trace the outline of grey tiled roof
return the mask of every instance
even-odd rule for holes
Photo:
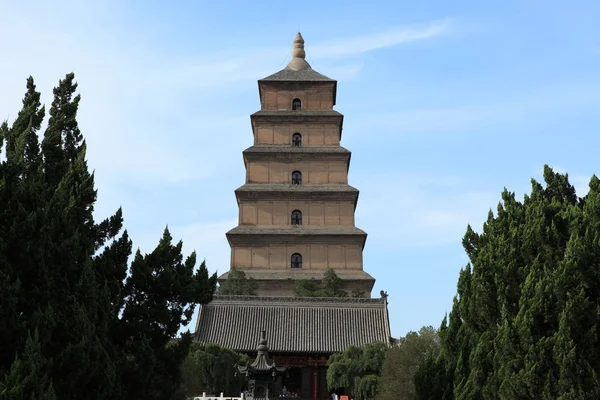
[[[247,277],[262,281],[267,280],[284,280],[317,279],[319,280],[323,278],[325,270],[310,269],[292,270],[288,269],[284,270],[275,270],[269,269],[265,270],[257,269],[246,269],[242,268]],[[335,269],[336,275],[344,281],[355,281],[359,280],[374,281],[375,279],[368,273],[362,270]],[[221,275],[218,279],[227,279],[229,271]]]
[[[296,71],[291,69],[286,68],[271,75],[259,80],[259,82],[264,81],[321,81],[336,82],[336,81],[316,71],[311,68],[308,68]]]
[[[215,343],[239,352],[254,352],[256,348],[256,339],[263,329],[266,333],[271,353],[298,353],[329,354],[343,351],[350,345],[360,346],[376,342],[383,342],[389,345],[391,336],[386,299],[380,299],[263,297],[228,296],[215,296],[213,302],[201,307],[198,319],[195,339],[203,343]]]

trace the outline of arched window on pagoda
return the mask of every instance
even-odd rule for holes
[[[292,110],[300,111],[302,108],[301,104],[301,100],[297,98],[295,98],[292,102]]]
[[[293,253],[291,257],[291,268],[295,269],[299,269],[302,268],[302,256],[298,253]]]
[[[291,214],[291,224],[294,225],[302,225],[302,212],[298,210],[294,210]]]
[[[296,171],[292,172],[292,185],[302,185],[302,173],[299,171]]]
[[[298,147],[302,146],[302,137],[300,133],[294,133],[292,136],[292,146],[294,147]]]

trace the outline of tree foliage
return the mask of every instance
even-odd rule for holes
[[[38,336],[36,332],[34,337],[28,336],[23,354],[17,358],[12,364],[10,370],[4,380],[0,382],[0,399],[5,400],[19,400],[23,399],[40,400],[56,400],[56,395],[46,373],[47,364],[42,355]]]
[[[249,359],[247,355],[240,354],[226,348],[221,347],[215,344],[208,344],[204,345],[197,343],[193,343],[189,353],[182,365],[182,369],[183,385],[185,393],[189,397],[201,395],[204,392],[218,395],[221,391],[226,395],[235,396],[239,395],[242,386],[246,383],[244,374],[236,374],[236,365],[244,365],[248,363]]]
[[[600,399],[600,354],[597,350],[600,317],[600,180],[595,176],[591,177],[588,195],[578,198],[566,175],[560,174],[545,165],[544,172],[545,187],[533,179],[531,194],[526,195],[523,202],[516,201],[514,193],[505,190],[495,216],[490,212],[481,234],[468,227],[462,243],[471,262],[460,273],[453,309],[440,328],[441,350],[439,357],[429,357],[422,365],[417,375],[417,391],[420,399]]]
[[[439,337],[436,329],[430,326],[420,328],[419,332],[409,332],[406,336],[399,339],[396,345],[391,348],[388,352],[382,367],[381,376],[378,391],[378,399],[383,400],[414,400],[416,396],[414,380],[417,369],[427,356],[436,357],[439,352]]]
[[[226,280],[218,287],[218,295],[238,295],[255,296],[258,288],[257,282],[252,278],[247,276],[243,270],[232,268],[229,273]]]
[[[295,285],[294,294],[298,297],[347,297],[348,293],[342,289],[342,280],[337,275],[333,269],[327,269],[324,273],[323,279],[319,281],[314,279],[308,280],[298,280]],[[364,297],[364,293],[358,292],[354,292],[353,297]]]
[[[209,302],[216,286],[216,276],[209,277],[205,266],[195,267],[195,254],[182,261],[181,244],[173,245],[167,230],[155,251],[145,256],[138,253],[129,269],[132,242],[124,229],[121,209],[99,223],[94,220],[94,206],[97,196],[93,174],[89,172],[86,160],[86,144],[76,120],[80,100],[73,74],[68,74],[54,90],[48,123],[40,142],[38,138],[45,113],[33,80],[29,77],[22,107],[12,124],[5,122],[0,126],[0,150],[4,143],[5,155],[0,160],[0,312],[0,398],[120,399],[131,398],[172,399],[179,387],[179,364],[185,357],[192,338],[185,334],[178,346],[167,348],[166,343],[189,323],[196,304]]]
[[[349,346],[343,353],[335,354],[330,357],[328,362],[327,379],[327,385],[330,390],[334,390],[338,388],[344,388],[350,391],[355,400],[366,400],[376,396],[383,363],[389,348],[385,343],[373,343],[363,347]]]

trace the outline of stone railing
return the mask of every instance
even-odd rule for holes
[[[272,395],[272,396],[268,398],[264,397],[255,397],[251,400],[303,400],[303,398],[298,396],[288,396],[276,395]],[[245,399],[249,400],[248,398]]]
[[[220,396],[212,395],[206,395],[206,393],[202,393],[202,396],[195,396],[189,399],[192,400],[245,400],[244,394],[242,393],[241,392],[240,397],[227,397],[223,396],[223,393],[220,393]]]
[[[220,396],[212,395],[208,395],[205,393],[203,393],[202,396],[195,396],[188,399],[191,400],[249,400],[249,398],[244,396],[244,393],[240,393],[240,397],[231,397],[223,396],[223,393],[220,394]],[[302,400],[302,397],[292,396],[277,396],[275,395],[268,398],[266,397],[255,397],[251,400]]]

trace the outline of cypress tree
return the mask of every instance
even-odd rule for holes
[[[12,363],[10,370],[5,378],[0,381],[0,400],[55,400],[56,396],[52,384],[45,372],[47,368],[45,360],[41,353],[41,348],[36,331],[33,337],[29,335],[26,342],[23,354]]]
[[[423,362],[417,375],[417,392],[420,399],[434,398],[425,384],[443,375],[451,378],[452,397],[456,399],[594,399],[600,397],[600,361],[596,351],[600,303],[599,277],[600,243],[598,236],[600,225],[599,181],[594,175],[590,182],[590,192],[583,198],[578,198],[566,175],[555,173],[545,165],[544,172],[545,187],[533,180],[531,193],[521,202],[515,200],[514,194],[504,190],[496,215],[490,214],[480,235],[468,227],[462,244],[471,261],[459,276],[457,291],[448,326],[440,330],[442,349],[439,357]]]
[[[86,158],[86,145],[79,130],[76,118],[80,97],[74,93],[77,88],[73,74],[68,74],[54,90],[54,98],[50,111],[50,118],[42,143],[47,217],[45,227],[47,234],[45,242],[45,262],[52,266],[50,279],[53,307],[61,317],[55,319],[54,333],[45,346],[45,352],[54,359],[53,376],[55,388],[62,398],[106,398],[114,392],[116,383],[116,373],[114,364],[110,357],[110,347],[106,337],[109,332],[109,319],[111,315],[111,306],[105,277],[95,271],[93,262],[95,253],[109,240],[115,239],[116,234],[102,239],[98,234],[99,228],[93,217],[93,207],[97,197],[93,175],[89,173]],[[112,219],[119,220],[120,209]],[[72,379],[63,379],[66,375]]]
[[[121,210],[97,224],[93,216],[97,192],[86,162],[86,144],[76,122],[80,99],[73,74],[68,74],[55,89],[48,126],[40,146],[37,135],[45,114],[32,78],[28,78],[23,107],[12,124],[5,123],[0,126],[0,144],[6,143],[6,159],[0,162],[0,201],[5,207],[0,208],[0,373],[0,387],[7,398],[44,398],[81,399],[175,398],[180,388],[179,366],[188,353],[191,337],[189,333],[173,346],[167,346],[181,326],[189,324],[196,304],[209,302],[215,290],[216,276],[209,277],[204,263],[195,271],[195,254],[182,261],[181,243],[173,247],[167,231],[154,252],[147,256],[137,255],[128,274],[131,241],[123,227],[123,219]],[[30,332],[35,332],[35,336],[27,340]],[[30,384],[34,377],[39,385]]]
[[[179,367],[188,355],[192,338],[189,332],[184,333],[179,340],[172,342],[181,325],[186,326],[190,323],[196,303],[206,304],[211,299],[216,287],[216,275],[209,277],[204,261],[195,272],[196,256],[194,252],[184,260],[181,252],[182,241],[173,246],[170,232],[166,229],[155,251],[143,256],[138,249],[132,264],[130,274],[125,283],[125,304],[122,317],[118,324],[119,350],[126,356],[122,360],[121,374],[124,389],[123,398],[168,399],[177,394],[181,384],[181,372]]]
[[[43,197],[40,192],[42,187],[39,171],[40,156],[37,148],[37,133],[41,126],[45,111],[40,102],[40,94],[36,89],[33,78],[29,77],[27,81],[27,90],[23,100],[23,105],[10,127],[5,121],[0,128],[0,141],[5,143],[6,159],[0,162],[0,209],[0,282],[2,302],[0,313],[3,328],[0,332],[0,379],[8,370],[18,351],[23,351],[27,334],[31,327],[28,322],[39,307],[32,297],[47,293],[46,278],[47,270],[42,262],[42,254],[37,244],[43,222],[42,213],[38,211],[43,202]]]
[[[24,178],[29,174],[35,174],[40,162],[40,155],[38,138],[37,133],[40,129],[45,115],[45,109],[41,104],[40,99],[41,95],[37,90],[32,76],[27,79],[27,91],[22,101],[23,105],[10,129],[5,129],[6,153],[7,162],[6,166],[12,178]]]

